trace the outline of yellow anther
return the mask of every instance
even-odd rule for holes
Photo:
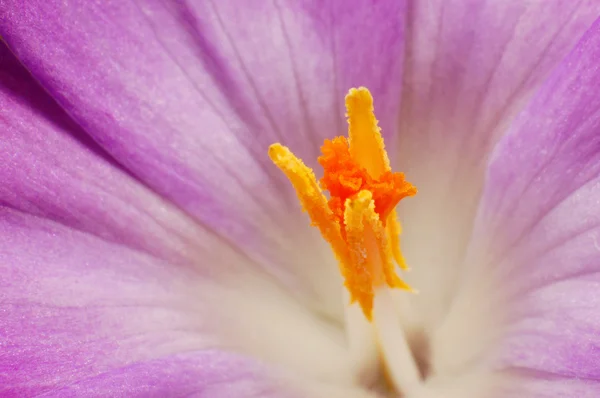
[[[340,264],[348,261],[347,247],[341,235],[340,226],[328,205],[327,199],[322,192],[318,184],[315,176],[312,170],[293,154],[288,148],[277,143],[269,146],[269,156],[274,163],[281,169],[290,181],[295,189],[296,193],[304,211],[308,213],[313,225],[318,227],[323,237],[331,246]]]
[[[383,139],[381,135],[377,120],[374,113],[373,99],[368,89],[364,87],[350,89],[345,99],[349,128],[349,134],[350,152],[359,164],[366,169],[373,178],[377,178],[387,171],[391,171],[390,164],[385,148]]]

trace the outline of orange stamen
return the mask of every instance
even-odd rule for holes
[[[348,198],[352,197],[362,190],[367,190],[372,192],[375,203],[375,209],[385,224],[387,217],[401,199],[416,194],[416,188],[405,181],[403,173],[394,173],[390,171],[385,171],[377,178],[373,178],[366,168],[362,167],[351,154],[347,139],[343,137],[337,137],[332,140],[326,140],[321,149],[323,154],[318,160],[324,170],[324,175],[320,182],[322,187],[330,192],[329,206],[340,222],[343,220],[343,206]]]
[[[399,245],[400,225],[397,220],[395,208],[401,199],[417,194],[416,188],[405,180],[403,173],[392,172],[382,138],[373,111],[373,101],[368,89],[362,88],[351,89],[346,98],[350,138],[338,137],[325,141],[321,149],[322,153],[318,160],[325,172],[319,183],[329,192],[329,201],[322,193],[311,169],[306,166],[285,147],[275,143],[269,149],[269,155],[273,161],[289,178],[305,211],[309,214],[313,224],[319,228],[323,236],[330,244],[339,262],[341,271],[352,302],[358,301],[370,321],[375,287],[386,285],[407,290],[412,289],[396,274],[392,259],[403,269],[407,268],[402,256]]]

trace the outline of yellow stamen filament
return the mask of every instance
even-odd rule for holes
[[[403,269],[407,268],[402,256],[399,245],[400,225],[394,208],[402,198],[416,194],[416,188],[406,181],[403,174],[392,172],[378,124],[374,114],[373,100],[368,90],[362,87],[357,89],[351,89],[346,97],[346,103],[349,128],[349,139],[338,137],[325,141],[319,161],[325,172],[319,186],[313,172],[287,148],[277,143],[269,147],[269,157],[286,175],[291,182],[304,209],[309,215],[313,225],[318,227],[323,237],[331,246],[336,256],[352,302],[358,301],[366,318],[371,321],[375,289],[385,285],[410,291],[411,289],[396,273],[393,260]],[[320,186],[329,191],[329,200],[323,195]]]

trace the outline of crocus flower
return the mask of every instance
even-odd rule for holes
[[[0,116],[0,396],[37,396],[362,397],[600,397],[600,272],[600,29],[598,1],[476,0],[187,1],[163,0],[0,0]],[[335,141],[361,174],[360,190],[319,208],[338,216],[324,224],[303,204],[317,226],[334,225],[350,249],[365,250],[367,263],[341,261],[303,213],[292,186],[277,165],[291,177],[323,173],[317,160],[324,140],[346,135],[344,96],[365,93],[359,114],[360,135]],[[382,191],[364,181],[378,178],[363,160],[384,159],[384,141],[394,188],[415,196],[386,207],[377,201]],[[380,265],[402,255],[411,272]],[[373,156],[356,155],[356,140],[364,138],[373,151]],[[372,276],[385,269],[396,276],[393,282]],[[396,210],[402,227],[401,253],[397,241]],[[371,117],[370,91],[378,124]],[[326,160],[325,174],[335,170]]]

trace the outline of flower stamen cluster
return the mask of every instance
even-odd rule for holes
[[[394,260],[403,270],[407,268],[400,250],[399,237],[401,230],[395,209],[400,199],[417,194],[416,188],[405,180],[403,173],[392,172],[379,128],[374,113],[372,96],[365,87],[351,89],[346,97],[346,104],[349,129],[349,137],[338,137],[325,141],[321,149],[322,155],[317,159],[325,171],[319,185],[313,172],[287,148],[277,143],[269,147],[269,155],[274,163],[285,173],[294,187],[304,210],[309,214],[313,225],[319,228],[323,237],[331,246],[336,256],[352,302],[358,302],[366,318],[371,321],[375,289],[384,285],[394,288],[413,290],[396,274]],[[324,195],[322,188],[329,192],[329,199]]]

